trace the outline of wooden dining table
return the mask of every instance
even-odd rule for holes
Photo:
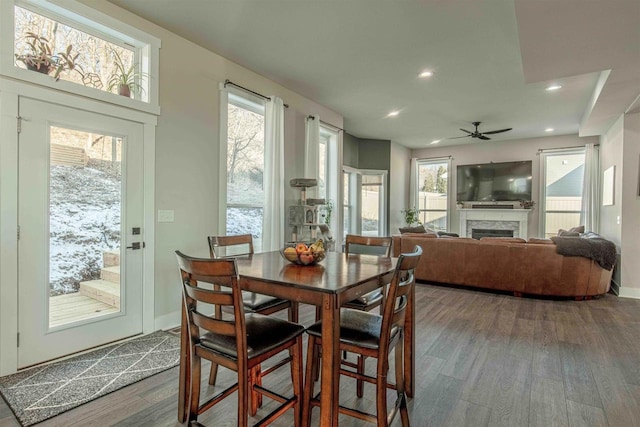
[[[340,308],[343,304],[390,282],[394,271],[397,259],[368,255],[346,254],[327,251],[326,257],[321,263],[311,266],[301,266],[293,264],[283,259],[279,251],[254,254],[245,258],[237,258],[241,289],[321,307],[322,317],[322,358],[320,426],[338,426],[338,406],[339,401],[340,361],[339,340],[340,334]],[[404,351],[404,372],[406,392],[409,397],[414,396],[415,354],[415,340],[414,336],[415,318],[415,292],[409,295],[409,302],[405,320]],[[178,418],[180,422],[186,422],[188,399],[189,358],[188,349],[188,334],[186,326],[186,319],[183,306],[181,337],[181,349]]]

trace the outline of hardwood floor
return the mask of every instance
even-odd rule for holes
[[[417,314],[416,397],[408,402],[412,426],[493,426],[571,426],[604,426],[617,427],[640,426],[640,300],[624,299],[609,295],[596,300],[586,301],[536,299],[419,284],[417,288]],[[178,370],[174,368],[44,422],[40,426],[176,426]],[[235,395],[200,417],[199,421],[205,425],[218,427],[235,426]],[[341,403],[373,412],[375,403],[374,389],[365,384],[365,398],[355,398],[355,380],[342,378]],[[264,380],[288,395],[290,388],[288,369],[281,369]],[[4,402],[0,400],[0,426],[19,426]],[[303,323],[310,324],[315,314],[313,307],[301,306],[300,318]],[[221,386],[230,384],[234,376],[222,368],[217,380]],[[362,426],[364,422],[343,417],[340,426]],[[277,406],[265,398],[265,405],[259,413],[264,415]],[[287,427],[293,424],[289,415],[272,425]],[[212,393],[204,380],[203,393]],[[367,368],[373,371],[374,361],[369,361]],[[314,409],[315,420],[320,411]]]

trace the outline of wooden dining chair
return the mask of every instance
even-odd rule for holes
[[[259,425],[267,425],[282,415],[289,409],[294,408],[294,424],[299,427],[301,418],[302,382],[302,338],[304,326],[281,319],[252,312],[245,313],[240,286],[236,259],[206,259],[189,257],[176,250],[183,286],[183,302],[187,320],[190,362],[186,379],[189,392],[188,423],[197,423],[198,416],[220,402],[234,392],[238,391],[238,426],[247,427],[250,400],[256,395],[263,395],[280,402],[280,406],[260,421]],[[280,366],[290,363],[293,392],[293,397],[287,398],[263,387],[249,378],[254,368],[273,356],[286,350],[290,350],[290,355]],[[204,402],[200,402],[201,358],[237,371],[237,382]],[[217,305],[232,308],[233,320],[223,319],[203,313],[199,308],[200,303]],[[207,289],[202,282],[217,286],[221,290]]]
[[[376,376],[367,376],[361,369],[353,370],[341,366],[340,374],[375,384],[376,388],[376,415],[345,407],[339,405],[339,412],[362,420],[374,423],[381,427],[388,427],[399,410],[403,427],[409,426],[409,421],[404,384],[403,353],[403,339],[406,310],[410,293],[414,285],[414,270],[422,253],[421,247],[417,246],[413,252],[400,255],[383,307],[383,315],[352,309],[342,309],[340,319],[340,350],[377,359]],[[309,336],[307,356],[303,410],[303,426],[310,426],[312,407],[320,405],[319,395],[313,396],[314,383],[313,372],[318,368],[322,328],[322,320],[306,329]],[[395,348],[395,385],[387,381],[389,366],[389,352]],[[387,388],[397,390],[397,398],[390,413],[387,407]],[[331,392],[331,390],[323,390],[320,392]]]
[[[210,255],[213,259],[228,258],[248,257],[254,254],[253,238],[251,234],[244,234],[242,235],[220,236],[208,236],[208,240]],[[299,314],[299,307],[298,303],[283,299],[258,293],[243,291],[242,295],[245,311],[253,312],[264,315],[269,315],[288,308],[288,318],[290,322],[298,323]],[[268,370],[262,371],[260,366],[256,366],[255,370],[252,374],[252,379],[258,385],[262,385],[262,378],[273,370],[273,367]],[[255,400],[251,400],[250,413],[253,417],[257,411],[258,407],[262,407],[262,397],[257,395]],[[212,363],[210,368],[209,385],[215,385],[218,371],[218,364]],[[221,318],[222,312],[220,307],[216,306],[216,317]]]

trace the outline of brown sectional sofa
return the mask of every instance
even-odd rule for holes
[[[531,239],[528,243],[522,239],[484,239],[480,241],[469,238],[444,238],[428,234],[405,234],[393,237],[393,256],[397,256],[401,253],[413,251],[415,245],[420,245],[424,251],[415,274],[417,280],[515,292],[516,295],[527,294],[574,297],[580,299],[606,293],[609,289],[612,275],[612,271],[605,270],[589,258],[559,255],[556,251],[556,247],[550,239]]]

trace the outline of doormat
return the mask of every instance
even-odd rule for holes
[[[29,426],[40,422],[131,384],[178,365],[179,361],[180,341],[179,336],[161,331],[102,348],[61,361],[27,370],[0,378],[0,393],[22,426]]]

